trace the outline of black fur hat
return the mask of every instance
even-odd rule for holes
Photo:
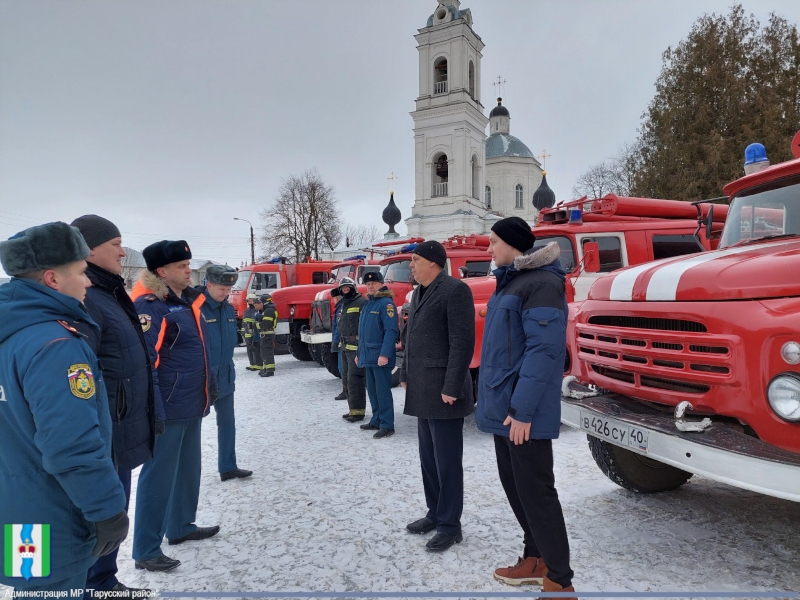
[[[238,279],[239,273],[234,269],[226,265],[210,265],[206,271],[206,280],[208,282],[225,286],[233,286]]]
[[[382,274],[378,271],[371,271],[366,273],[363,277],[363,281],[365,284],[371,281],[376,281],[384,284],[384,279]]]
[[[155,272],[159,268],[169,264],[191,259],[192,255],[187,242],[183,240],[172,241],[162,240],[146,247],[142,252],[148,271]]]
[[[86,259],[89,255],[90,251],[79,230],[63,222],[54,222],[29,228],[0,243],[0,262],[6,273],[12,276],[39,271]]]

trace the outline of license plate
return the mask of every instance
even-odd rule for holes
[[[580,428],[593,436],[600,438],[638,453],[647,454],[648,450],[648,431],[636,426],[590,412],[580,411]]]

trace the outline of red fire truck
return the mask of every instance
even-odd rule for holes
[[[561,266],[567,274],[567,298],[570,303],[580,302],[586,299],[589,289],[598,278],[606,273],[629,266],[667,257],[683,255],[716,247],[728,206],[717,206],[708,234],[693,217],[699,214],[701,218],[708,219],[710,204],[706,203],[697,206],[677,201],[621,197],[610,194],[597,200],[579,199],[541,212],[540,223],[533,229],[536,236],[535,248],[540,248],[554,241],[561,247]],[[494,276],[465,279],[473,294],[476,314],[476,345],[470,367],[476,387],[479,372],[483,333],[487,304],[496,287]],[[405,316],[410,298],[409,293],[402,311]],[[580,218],[571,214],[578,210]]]
[[[338,364],[330,352],[332,315],[335,307],[330,295],[330,286],[325,286],[317,294],[312,306],[311,327],[302,334],[302,340],[308,344],[315,358],[335,376],[339,377]],[[484,275],[488,273],[491,260],[487,253],[488,236],[453,236],[442,243],[447,253],[446,272],[458,276],[459,270],[465,270],[473,275]],[[419,237],[388,256],[379,263],[387,286],[394,292],[396,302],[401,302],[412,289],[413,282],[410,265],[412,252],[417,243],[424,241]],[[402,362],[398,362],[393,374],[393,385],[399,385],[399,366]],[[358,285],[359,292],[366,296],[366,286]],[[401,327],[403,317],[398,313]],[[402,351],[397,358],[402,361]]]
[[[747,175],[723,188],[731,204],[718,249],[681,258],[670,258],[629,268],[596,280],[586,301],[574,313],[572,376],[564,380],[561,421],[586,432],[593,457],[606,476],[623,487],[638,492],[655,492],[677,488],[695,474],[768,495],[800,502],[800,287],[796,270],[800,257],[800,133],[793,144],[795,159]]]
[[[331,279],[331,268],[337,263],[308,259],[305,263],[285,264],[283,259],[274,259],[264,263],[253,264],[240,268],[237,282],[233,287],[228,299],[235,311],[238,329],[241,333],[243,313],[246,308],[246,296],[251,293],[262,294],[293,286],[325,283]],[[288,341],[288,336],[279,334],[276,341],[277,348],[285,348]]]
[[[309,329],[312,311],[311,306],[317,294],[322,291],[331,289],[340,279],[347,276],[359,282],[366,272],[380,269],[380,261],[374,258],[368,259],[365,254],[351,257],[344,261],[327,263],[330,267],[330,277],[321,282],[316,281],[312,284],[299,285],[286,289],[278,290],[271,294],[277,310],[279,319],[277,330],[277,335],[287,335],[290,353],[297,359],[303,361],[315,360],[321,364],[328,358],[326,354],[319,353],[300,337]]]

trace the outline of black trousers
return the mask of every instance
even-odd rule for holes
[[[255,349],[259,342],[252,337],[245,337],[248,359],[250,366],[253,366],[257,364],[260,365],[260,362],[257,362],[256,358]]]
[[[553,468],[552,440],[530,440],[520,445],[514,445],[507,436],[493,435],[500,479],[511,507],[524,533],[525,557],[542,557],[548,568],[547,578],[564,587],[570,586],[574,574],[569,565],[569,544],[562,510],[556,489]]]
[[[342,354],[342,379],[345,385],[350,415],[364,415],[366,406],[366,372],[365,368],[359,367],[354,363],[357,355],[357,351],[344,350]]]
[[[428,509],[427,518],[437,523],[436,531],[456,536],[461,533],[461,525],[460,521],[463,510],[463,467],[462,463],[463,449],[463,418],[451,419],[428,419],[418,418],[419,452],[424,490]]]
[[[260,333],[260,357],[263,370],[275,372],[274,346],[275,344],[275,332]]]

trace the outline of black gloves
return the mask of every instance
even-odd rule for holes
[[[218,400],[219,396],[219,389],[216,387],[212,387],[210,390],[210,404],[212,405]]]
[[[95,522],[96,532],[96,544],[93,550],[93,555],[97,557],[104,556],[112,552],[118,548],[127,536],[129,525],[129,520],[126,511],[121,511],[120,513],[106,520]]]
[[[162,435],[165,431],[165,422],[163,421],[155,421],[155,423],[154,432],[156,437]]]

